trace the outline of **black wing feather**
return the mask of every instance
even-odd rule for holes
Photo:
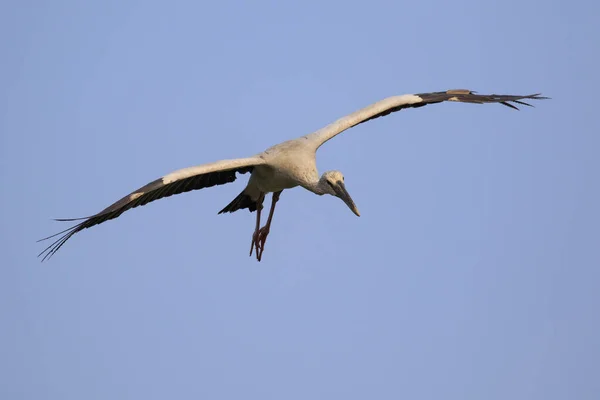
[[[67,221],[84,220],[76,225],[37,241],[40,242],[63,234],[47,247],[38,255],[43,261],[51,257],[63,246],[66,241],[76,233],[120,216],[124,212],[136,207],[145,205],[156,200],[191,191],[229,183],[235,181],[237,173],[246,173],[254,170],[252,165],[238,168],[213,172],[192,176],[165,184],[162,177],[142,187],[119,200],[100,212],[89,217],[69,219],[57,219],[57,221]]]
[[[407,108],[417,108],[432,104],[439,103],[445,101],[453,101],[457,102],[481,104],[490,103],[499,103],[512,109],[519,110],[516,106],[510,103],[515,103],[526,106],[533,107],[532,105],[521,100],[525,99],[540,100],[549,98],[544,97],[539,94],[525,95],[498,95],[494,94],[488,95],[480,95],[473,91],[467,90],[459,89],[457,90],[450,90],[443,92],[436,92],[416,94],[416,96],[421,97],[423,101],[419,103],[403,105],[386,110],[360,122],[359,124],[381,117],[389,115],[391,113]]]

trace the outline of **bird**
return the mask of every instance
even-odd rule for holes
[[[443,102],[454,102],[480,104],[496,103],[518,110],[516,105],[533,106],[525,101],[547,99],[539,93],[528,95],[485,95],[466,89],[454,89],[445,91],[414,94],[405,94],[385,98],[336,120],[323,128],[303,136],[277,144],[248,158],[228,159],[177,170],[152,181],[127,195],[96,214],[83,218],[55,219],[62,222],[82,221],[62,231],[39,240],[39,242],[58,237],[37,256],[43,261],[49,259],[76,233],[116,218],[127,211],[160,199],[187,192],[235,182],[238,174],[251,174],[243,191],[217,214],[223,214],[245,209],[256,213],[256,222],[251,241],[250,257],[254,250],[257,261],[261,261],[271,226],[276,205],[284,190],[301,187],[317,195],[331,195],[340,198],[356,216],[360,216],[359,210],[347,190],[342,172],[334,170],[319,175],[316,160],[316,152],[323,144],[350,128],[407,108],[416,108]],[[271,205],[265,226],[261,226],[261,215],[265,196],[272,193]]]

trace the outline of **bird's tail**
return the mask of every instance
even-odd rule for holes
[[[256,211],[257,207],[257,202],[251,198],[252,197],[248,195],[243,190],[239,195],[217,214],[221,214],[227,212],[234,212],[238,210],[248,208],[250,212]]]

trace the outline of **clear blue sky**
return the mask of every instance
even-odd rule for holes
[[[5,1],[0,8],[0,134],[2,266],[0,270],[0,399],[13,399],[458,399],[514,400],[597,399],[600,392],[600,291],[600,222],[598,88],[600,34],[598,1],[528,1],[270,1],[56,1]],[[543,93],[554,98],[518,112],[496,105],[441,104],[402,112],[357,127],[330,142],[318,152],[320,170],[340,169],[363,216],[356,218],[341,201],[296,189],[283,192],[262,264],[247,256],[255,214],[216,215],[245,185],[246,175],[233,184],[161,200],[77,235],[46,264],[35,258],[43,246],[34,240],[67,227],[50,219],[93,214],[132,190],[175,169],[222,159],[251,155],[275,143],[313,131],[339,117],[389,95],[467,88],[484,93]]]

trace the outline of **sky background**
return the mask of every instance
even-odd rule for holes
[[[600,125],[598,118],[600,7],[596,1],[299,1],[24,1],[4,1],[0,7],[0,221],[2,256],[0,272],[0,398],[5,399],[469,399],[597,399],[600,392],[600,227]],[[41,264],[36,256],[45,246],[34,241],[69,226],[50,219],[91,215],[142,185],[176,169],[221,159],[250,156],[273,144],[308,133],[344,115],[389,95],[467,88],[483,93],[526,94],[540,92],[553,98],[517,112],[498,105],[440,104],[401,112],[361,125],[328,142],[318,153],[319,170],[341,169],[362,216],[357,219],[340,200],[296,189],[283,192],[261,264],[248,256],[255,214],[216,215],[244,188],[247,174],[233,184],[163,199],[74,236],[49,262]]]

